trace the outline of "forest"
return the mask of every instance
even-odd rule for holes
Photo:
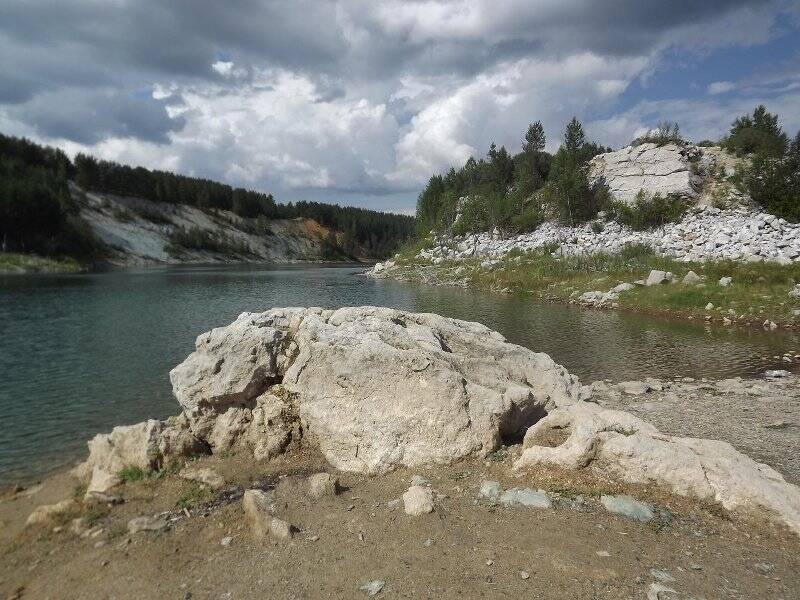
[[[612,149],[587,140],[582,124],[574,116],[562,131],[560,147],[553,155],[545,151],[546,136],[541,121],[536,121],[529,126],[522,141],[522,152],[512,156],[502,145],[499,149],[492,143],[485,158],[470,157],[462,167],[432,177],[417,199],[417,236],[424,237],[431,231],[461,234],[499,229],[510,234],[532,231],[547,219],[573,226],[595,219],[601,214],[638,229],[655,227],[668,221],[679,220],[687,208],[686,200],[680,198],[640,197],[633,206],[615,202],[603,181],[589,181],[586,166],[592,157]],[[789,221],[800,222],[800,131],[791,142],[780,125],[778,116],[768,112],[764,106],[757,106],[751,114],[738,117],[733,121],[727,134],[715,142],[704,140],[697,145],[719,145],[736,155],[750,157],[749,166],[736,175],[737,185],[766,210]],[[687,144],[676,122],[662,122],[646,134],[634,140],[633,145],[649,142],[661,145],[668,143]]]
[[[326,241],[325,253],[330,256],[352,257],[357,250],[377,259],[387,256],[412,235],[414,228],[414,217],[316,202],[276,203],[272,195],[227,185],[206,179],[185,176],[169,172],[128,166],[80,154],[72,162],[62,150],[39,145],[25,139],[0,134],[0,241],[3,251],[34,252],[46,255],[65,255],[82,259],[97,258],[103,247],[93,236],[89,227],[80,219],[78,202],[70,191],[69,182],[74,182],[82,190],[143,198],[158,202],[190,205],[206,210],[230,210],[241,217],[255,219],[289,219],[299,217],[314,219],[324,226],[342,234],[340,242],[334,237]]]

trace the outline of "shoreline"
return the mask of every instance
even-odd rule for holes
[[[123,264],[109,263],[95,263],[91,264],[81,263],[67,257],[53,259],[36,255],[31,255],[8,253],[9,256],[16,257],[25,266],[21,267],[28,270],[13,270],[9,267],[4,267],[3,254],[0,254],[0,276],[27,275],[40,274],[44,275],[57,274],[89,274],[121,271],[140,268],[145,269],[178,266],[262,265],[334,265],[366,267],[378,263],[378,259],[344,261],[316,260],[296,260],[277,262],[269,262],[261,260],[252,260],[186,261],[130,263]]]
[[[670,284],[646,287],[639,283],[613,296],[602,289],[637,279],[647,279],[649,268],[632,269],[626,274],[598,271],[584,274],[558,273],[558,267],[553,268],[557,275],[537,278],[525,272],[526,265],[520,262],[530,257],[534,270],[540,268],[539,262],[555,263],[570,259],[544,256],[539,251],[487,261],[482,259],[466,259],[436,263],[402,254],[363,272],[363,276],[376,279],[390,279],[409,283],[469,289],[525,297],[552,304],[570,304],[604,310],[612,310],[684,321],[691,321],[745,329],[779,330],[795,333],[800,332],[800,296],[793,314],[779,314],[779,309],[790,303],[792,296],[786,295],[785,300],[775,297],[767,312],[757,315],[745,314],[744,310],[722,312],[725,307],[718,305],[708,308],[706,295],[711,296],[728,292],[717,288],[713,282],[704,282],[691,288],[680,282],[680,273],[704,268],[693,263],[678,263],[663,257],[653,257],[653,266],[660,267],[672,277],[671,267],[677,272]],[[668,297],[669,292],[684,292],[695,306],[671,307],[663,304],[673,300]],[[751,298],[762,291],[748,284],[740,285],[736,282],[728,290],[738,289]],[[713,270],[729,268],[735,269],[735,265],[720,266],[715,263],[699,263]],[[800,266],[786,267],[771,265],[772,269],[796,269],[800,282]],[[731,293],[733,304],[742,302]]]

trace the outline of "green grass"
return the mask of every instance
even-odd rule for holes
[[[638,287],[620,294],[619,307],[635,311],[672,313],[701,318],[709,316],[716,320],[727,317],[745,322],[762,322],[768,319],[780,324],[798,327],[800,319],[792,315],[792,309],[800,308],[800,299],[788,297],[788,292],[800,279],[800,264],[782,266],[769,263],[740,263],[732,261],[685,263],[654,254],[646,245],[627,246],[618,254],[597,253],[592,255],[552,257],[550,248],[523,254],[519,252],[510,253],[495,268],[488,270],[480,267],[481,259],[442,263],[434,268],[428,262],[404,257],[398,261],[402,278],[413,281],[432,280],[446,284],[451,280],[466,278],[474,289],[501,290],[553,300],[569,301],[584,292],[595,290],[606,291],[620,283],[644,279],[652,269],[674,272],[676,282],[666,285]],[[680,281],[691,269],[705,279],[699,285],[684,285]],[[729,287],[721,287],[717,283],[722,276],[731,276],[733,281]],[[715,306],[713,310],[704,309],[709,302]]]
[[[194,485],[189,489],[181,494],[176,501],[176,507],[180,509],[186,509],[191,508],[209,499],[210,494],[209,489],[198,485]]]
[[[144,478],[145,474],[143,470],[139,467],[134,465],[127,465],[116,474],[122,483],[126,484],[138,481]]]
[[[34,255],[14,253],[0,252],[0,273],[70,273],[84,270],[80,263],[71,258],[48,258]]]

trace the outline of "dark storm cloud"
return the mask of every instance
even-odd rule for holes
[[[83,144],[93,144],[109,137],[130,137],[157,143],[168,142],[167,132],[181,129],[185,122],[180,118],[172,119],[167,116],[164,102],[142,95],[136,96],[119,92],[99,93],[92,91],[71,89],[62,91],[56,94],[46,93],[37,96],[30,102],[12,107],[10,111],[11,116],[34,129],[43,137],[68,139]]]
[[[414,0],[379,2],[372,0],[75,0],[2,0],[0,12],[0,110],[44,136],[90,144],[111,137],[131,137],[162,143],[183,126],[183,120],[168,118],[164,102],[137,92],[156,84],[196,84],[208,82],[234,91],[250,79],[254,69],[277,67],[301,73],[317,84],[319,103],[336,102],[358,87],[374,89],[405,76],[471,78],[498,64],[526,57],[546,59],[583,52],[615,57],[645,56],[671,43],[715,45],[716,35],[735,36],[737,32],[715,32],[705,27],[741,11],[774,12],[787,4],[778,0],[648,0],[569,0],[535,3],[525,0],[419,2]],[[210,68],[222,56],[248,75],[228,78]],[[417,110],[383,97],[402,124],[408,123]]]

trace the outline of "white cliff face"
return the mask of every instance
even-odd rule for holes
[[[601,231],[595,231],[591,223],[576,227],[567,227],[552,223],[545,223],[533,232],[507,237],[483,233],[452,238],[436,237],[432,247],[419,252],[417,257],[437,264],[445,260],[456,261],[474,258],[490,260],[500,259],[513,250],[525,252],[555,245],[557,254],[573,255],[598,252],[617,253],[628,244],[646,244],[658,254],[671,257],[684,262],[728,259],[746,262],[770,261],[784,264],[800,261],[800,224],[794,224],[769,214],[742,209],[722,210],[711,207],[697,207],[689,212],[681,222],[667,224],[651,231],[636,231],[615,222],[603,223]],[[385,265],[378,263],[370,275],[387,276]]]
[[[647,143],[634,146],[629,146],[618,151],[597,155],[589,162],[589,174],[592,179],[603,178],[616,199],[629,203],[633,201],[640,190],[644,190],[650,195],[676,195],[688,198],[695,198],[702,179],[693,173],[692,163],[699,161],[702,155],[702,150],[694,146],[684,146],[671,143],[661,146],[651,143]]]

